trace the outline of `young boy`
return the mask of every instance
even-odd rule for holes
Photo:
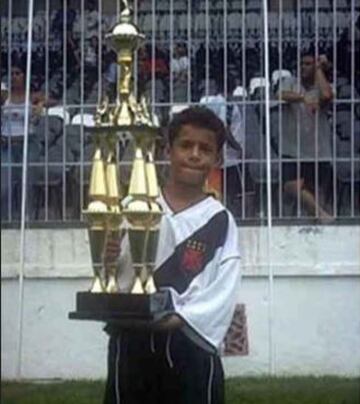
[[[161,226],[154,278],[157,289],[168,288],[171,293],[174,310],[172,314],[160,321],[150,330],[108,330],[110,337],[108,357],[108,375],[104,403],[141,404],[145,403],[162,404],[224,404],[224,375],[219,353],[223,339],[231,321],[237,299],[240,277],[240,256],[237,235],[237,228],[233,218],[222,204],[204,192],[204,185],[209,172],[220,160],[222,147],[225,139],[225,129],[220,119],[211,111],[203,107],[191,107],[176,115],[169,126],[169,142],[168,151],[170,163],[169,176],[160,198],[164,211]]]

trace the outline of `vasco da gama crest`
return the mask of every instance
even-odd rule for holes
[[[181,264],[181,268],[186,272],[194,274],[200,272],[203,267],[204,260],[205,256],[206,246],[203,242],[191,239],[187,241],[185,249],[183,255]]]

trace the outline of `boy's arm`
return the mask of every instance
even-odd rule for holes
[[[279,94],[279,98],[280,100],[292,103],[299,102],[304,102],[305,100],[305,98],[303,94],[293,91],[283,91]]]
[[[321,55],[318,60],[316,70],[315,76],[315,80],[319,87],[320,91],[320,103],[322,104],[326,104],[333,100],[333,91],[328,81],[324,72],[324,70],[326,70],[329,65],[329,63],[325,55]]]
[[[304,102],[305,100],[304,93],[303,95],[300,91],[296,91],[297,89],[296,82],[295,84],[294,78],[284,78],[282,81],[280,78],[281,82],[281,86],[279,82],[279,85],[277,95],[280,101],[283,101],[291,103],[297,103]]]

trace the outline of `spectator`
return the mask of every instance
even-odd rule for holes
[[[99,42],[97,36],[93,35],[88,41],[88,46],[86,47],[84,59],[85,63],[85,87],[86,95],[90,93],[92,88],[97,80],[98,76]]]
[[[174,50],[174,57],[171,64],[171,69],[173,73],[174,102],[183,102],[187,101],[188,96],[187,92],[188,88],[187,84],[188,80],[189,68],[190,64],[189,59],[187,55],[186,45],[182,44],[177,44]]]
[[[200,100],[200,104],[204,105],[215,113],[223,122],[227,130],[227,135],[222,169],[214,169],[209,178],[209,182],[210,190],[214,191],[215,195],[220,198],[223,192],[222,179],[226,176],[226,204],[229,210],[235,215],[239,214],[238,207],[239,195],[241,191],[240,171],[239,162],[242,155],[242,145],[244,138],[244,132],[245,120],[242,116],[242,110],[240,105],[234,104],[227,108],[226,100],[223,89],[223,83],[216,83],[216,81],[211,81],[215,84],[209,86],[209,92],[215,95],[204,95]],[[231,100],[240,102],[243,96],[237,96],[234,90],[234,98]],[[216,170],[220,175],[220,181],[214,182]],[[231,78],[228,79],[228,89],[232,90],[233,86]]]
[[[106,71],[104,75],[105,81],[105,91],[111,101],[115,100],[117,95],[116,91],[117,83],[117,76],[118,66],[114,60],[113,62],[109,63],[109,64]]]
[[[149,47],[144,47],[139,49],[138,58],[139,56],[139,78],[140,90],[148,99],[152,99],[152,75],[154,72],[155,82],[154,84],[155,88],[155,101],[160,102],[165,100],[165,83],[168,83],[168,63],[163,52],[159,48],[155,48],[155,59],[152,58],[152,49]]]
[[[138,52],[140,81],[147,81],[151,80],[153,67],[155,70],[155,75],[157,78],[164,79],[168,77],[168,69],[167,62],[161,50],[155,47],[155,59],[154,63],[151,56],[152,52],[150,47],[141,47]]]
[[[98,9],[96,5],[95,0],[87,0],[85,3],[85,10],[86,16],[85,20],[86,24],[86,29],[88,37],[91,37],[95,35],[98,35],[98,30],[99,16]]]
[[[66,0],[62,0],[61,3],[54,16],[52,24],[52,31],[55,35],[57,37],[61,40],[63,37],[64,29],[64,25],[66,21],[66,34],[73,32],[73,28],[76,18],[76,11],[68,5],[69,1]],[[66,1],[66,12],[64,9],[64,5],[65,1]]]
[[[22,169],[21,165],[23,157],[23,145],[25,130],[25,113],[26,109],[25,100],[25,67],[19,63],[13,64],[11,72],[11,90],[4,101],[2,99],[1,151],[2,173],[1,192],[2,216],[6,216],[9,196],[10,191],[14,197],[9,199],[11,199],[15,212],[15,216],[20,214],[19,208],[20,206]],[[33,132],[33,125],[36,121],[36,117],[40,115],[44,106],[53,104],[52,100],[46,101],[42,94],[33,92],[31,95],[29,135],[28,150],[28,161],[37,161],[40,150],[40,146],[39,141],[32,136]],[[28,178],[28,184],[31,184],[33,180],[31,171],[29,171]],[[30,204],[32,203],[29,197]]]
[[[297,197],[299,192],[301,202],[310,215],[315,215],[318,209],[319,217],[324,220],[330,220],[331,216],[324,208],[320,206],[315,195],[316,184],[315,179],[316,163],[318,168],[319,178],[318,184],[322,183],[321,179],[329,178],[331,172],[329,164],[331,157],[331,131],[326,113],[326,109],[333,97],[333,93],[325,73],[329,65],[327,58],[322,54],[317,60],[313,54],[303,54],[301,62],[301,77],[300,82],[293,78],[285,78],[282,83],[282,90],[278,97],[287,103],[283,106],[282,117],[283,136],[280,140],[280,148],[283,158],[293,160],[289,162],[285,162],[283,168],[283,181],[285,193],[293,197]],[[300,159],[300,174],[297,169],[297,159]]]
[[[54,65],[55,71],[58,71],[64,74],[63,70],[65,69],[67,75],[66,80],[66,85],[69,89],[75,81],[80,71],[81,62],[79,48],[77,42],[74,38],[74,25],[76,21],[77,15],[76,11],[70,6],[70,0],[63,0],[60,5],[55,14],[52,23],[52,33],[54,33],[55,37],[59,42],[59,49],[57,53],[58,62]],[[66,66],[63,66],[63,52],[66,51]]]
[[[214,81],[210,81],[209,90],[208,88],[209,95],[205,95],[200,98],[200,103],[215,113],[218,118],[222,121],[225,127],[227,127],[227,111],[226,100],[223,94],[222,85]],[[216,166],[212,170],[209,175],[206,184],[207,192],[214,195],[218,199],[222,199],[223,195],[222,176],[222,169]]]

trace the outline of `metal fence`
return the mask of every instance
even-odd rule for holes
[[[172,114],[185,106],[203,104],[214,110],[228,127],[233,139],[226,147],[222,166],[217,173],[217,192],[240,223],[261,223],[268,215],[268,206],[272,206],[272,219],[280,223],[300,223],[359,222],[360,212],[360,4],[354,0],[269,1],[266,25],[262,1],[228,0],[183,0],[139,1],[133,3],[134,19],[148,39],[137,54],[135,66],[135,89],[138,94],[145,92],[164,129]],[[32,102],[29,131],[27,191],[28,220],[43,223],[51,221],[66,222],[82,221],[81,210],[86,204],[92,146],[87,129],[97,104],[106,92],[115,103],[117,74],[116,56],[105,40],[105,35],[119,18],[122,2],[100,0],[58,1],[36,0],[32,28],[31,98]],[[2,115],[1,146],[1,201],[2,223],[13,223],[19,220],[20,209],[24,124],[25,76],[22,69],[26,58],[29,19],[26,0],[1,1],[1,63]],[[160,174],[166,171],[167,162],[161,150],[164,142],[160,141],[157,159]],[[266,150],[266,116],[270,118],[270,151]],[[132,144],[125,134],[120,146],[120,154]],[[270,108],[265,108],[265,91],[267,84],[270,91]],[[266,156],[270,156],[270,176],[266,176]],[[268,51],[268,63],[264,63],[266,46]],[[122,161],[124,172],[128,163]],[[266,186],[270,177],[271,188]]]

